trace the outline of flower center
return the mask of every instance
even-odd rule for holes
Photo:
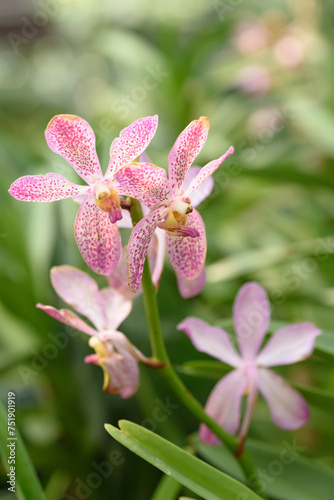
[[[97,205],[101,210],[105,212],[109,212],[109,217],[111,222],[114,223],[122,219],[122,212],[120,202],[120,197],[114,189],[108,187],[101,183],[95,187],[95,201]]]
[[[165,230],[174,240],[179,241],[188,236],[194,238],[199,236],[199,232],[194,228],[186,226],[188,216],[193,210],[189,197],[184,201],[179,198],[177,198],[170,204],[169,208],[169,212],[167,218],[158,224],[158,227]]]
[[[100,359],[106,358],[106,357],[110,356],[110,354],[107,346],[105,342],[101,341],[98,337],[92,336],[89,340],[89,346],[93,348]]]
[[[97,201],[102,201],[106,199],[110,196],[110,191],[108,187],[103,183],[100,182],[95,184],[94,189],[95,197]]]

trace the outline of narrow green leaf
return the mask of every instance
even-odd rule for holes
[[[15,428],[15,435],[9,440],[8,427],[7,410],[2,402],[0,400],[0,447],[1,453],[6,469],[10,466],[15,467],[15,481],[16,485],[15,492],[19,490],[20,494],[18,497],[24,500],[46,500],[46,499],[29,456],[19,432],[17,428]],[[9,465],[8,462],[10,449],[7,445],[10,443],[15,443],[12,449],[13,453],[15,447],[15,463]]]
[[[128,421],[122,420],[119,422],[120,430],[108,424],[105,425],[106,430],[119,442],[144,459],[162,471],[207,500],[234,500],[237,498],[247,498],[247,500],[260,500],[259,496],[237,481],[190,454],[150,431],[138,425]]]
[[[203,360],[193,361],[189,361],[181,365],[177,366],[177,371],[178,371],[187,375],[200,377],[203,378],[208,378],[212,379],[217,380],[227,374],[232,368],[228,365],[218,361]]]
[[[283,441],[279,446],[269,445],[260,441],[248,438],[246,448],[254,463],[264,491],[271,498],[278,500],[313,500],[317,498],[324,500],[332,500],[334,488],[334,472],[311,460],[302,456],[305,447],[295,440],[291,444],[288,439]],[[196,434],[192,442],[199,454],[212,464],[242,481],[241,473],[230,463],[228,454],[223,446],[211,447],[202,443]]]
[[[167,475],[163,475],[163,476],[154,492],[153,496],[152,496],[151,500],[175,500],[177,499],[182,487],[182,485],[172,477]]]

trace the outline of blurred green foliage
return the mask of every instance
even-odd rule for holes
[[[196,163],[202,166],[234,145],[236,153],[216,172],[214,193],[198,208],[206,224],[208,241],[207,286],[199,297],[185,301],[177,293],[174,273],[167,261],[158,296],[167,348],[174,363],[208,358],[197,353],[175,325],[187,315],[195,315],[212,323],[230,317],[234,295],[243,282],[254,279],[267,289],[271,299],[274,319],[290,322],[311,321],[324,330],[334,330],[334,244],[333,159],[334,155],[333,66],[333,4],[327,1],[305,0],[284,1],[196,0],[157,2],[150,0],[95,1],[91,0],[4,1],[0,6],[0,154],[1,174],[0,265],[1,281],[0,396],[5,401],[8,389],[17,393],[17,422],[49,500],[74,498],[146,500],[151,497],[161,473],[119,446],[104,432],[104,421],[116,425],[119,418],[141,423],[153,414],[158,400],[176,399],[161,382],[159,374],[142,367],[140,392],[127,402],[102,392],[102,370],[82,362],[90,350],[83,334],[69,338],[65,348],[57,342],[65,328],[35,308],[37,302],[61,306],[49,283],[49,270],[52,265],[71,264],[87,271],[72,236],[76,207],[70,199],[48,205],[17,202],[6,191],[19,175],[58,172],[77,182],[77,176],[63,160],[48,149],[42,132],[53,115],[66,112],[84,117],[95,129],[102,169],[106,168],[110,143],[120,130],[139,117],[158,113],[161,125],[147,152],[153,163],[166,168],[168,153],[176,137],[190,121],[204,114],[211,122],[210,136]],[[259,400],[250,436],[276,444],[295,438],[305,447],[305,455],[333,468],[333,428],[331,416],[315,406],[313,396],[311,421],[295,434],[279,431],[269,420],[267,407]],[[316,357],[280,371],[295,383],[334,392],[334,369]],[[164,423],[151,422],[151,429],[183,447],[185,435],[197,430],[197,422],[180,406]],[[136,300],[132,314],[120,328],[146,354],[150,353],[141,297]],[[89,475],[116,450],[121,456],[109,477],[89,486]],[[203,404],[213,385],[213,380],[182,374],[186,383]],[[4,468],[0,499],[9,499]]]

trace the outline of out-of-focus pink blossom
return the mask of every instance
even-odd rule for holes
[[[139,384],[139,361],[152,366],[156,366],[153,359],[147,358],[131,344],[124,334],[117,330],[118,327],[130,313],[132,306],[132,300],[118,291],[108,287],[99,290],[95,281],[85,273],[71,266],[58,266],[51,269],[51,280],[56,293],[79,313],[87,318],[93,326],[91,326],[70,310],[66,309],[57,310],[51,306],[37,304],[38,307],[59,321],[90,336],[89,345],[95,350],[95,354],[91,354],[85,358],[85,362],[95,364],[103,368],[104,378],[103,390],[108,393],[119,394],[124,398],[130,398],[136,391]]]
[[[290,386],[283,378],[267,367],[291,364],[306,358],[313,352],[316,337],[322,332],[311,323],[303,323],[287,326],[277,331],[260,351],[261,346],[270,322],[270,305],[265,290],[256,283],[246,283],[239,291],[235,300],[233,313],[235,330],[241,354],[235,349],[227,332],[219,327],[213,327],[198,319],[190,317],[179,323],[178,328],[187,334],[196,348],[235,368],[221,379],[214,388],[209,397],[205,408],[207,413],[219,423],[230,435],[239,431],[239,449],[241,450],[246,437],[259,391],[268,404],[272,419],[277,426],[287,430],[297,429],[305,424],[309,418],[309,407],[301,394]],[[219,444],[219,441],[206,425],[202,424],[200,428],[200,437],[206,444]],[[247,406],[242,424],[240,426],[241,410],[241,402],[244,395],[247,395]]]

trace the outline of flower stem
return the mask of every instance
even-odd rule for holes
[[[165,346],[162,334],[159,314],[156,296],[155,288],[152,281],[147,257],[146,259],[143,274],[142,282],[144,303],[153,355],[160,361],[164,363],[164,367],[159,370],[170,387],[187,408],[197,417],[199,421],[207,425],[214,434],[224,443],[231,453],[236,454],[238,450],[238,444],[236,439],[225,431],[222,427],[205,412],[203,407],[193,395],[188,390],[171,365]],[[249,487],[258,493],[262,498],[266,499],[252,462],[245,451],[238,459],[240,466],[243,471]],[[142,212],[141,207],[138,201],[132,199],[133,203],[131,210],[132,223],[136,224],[142,217]]]

